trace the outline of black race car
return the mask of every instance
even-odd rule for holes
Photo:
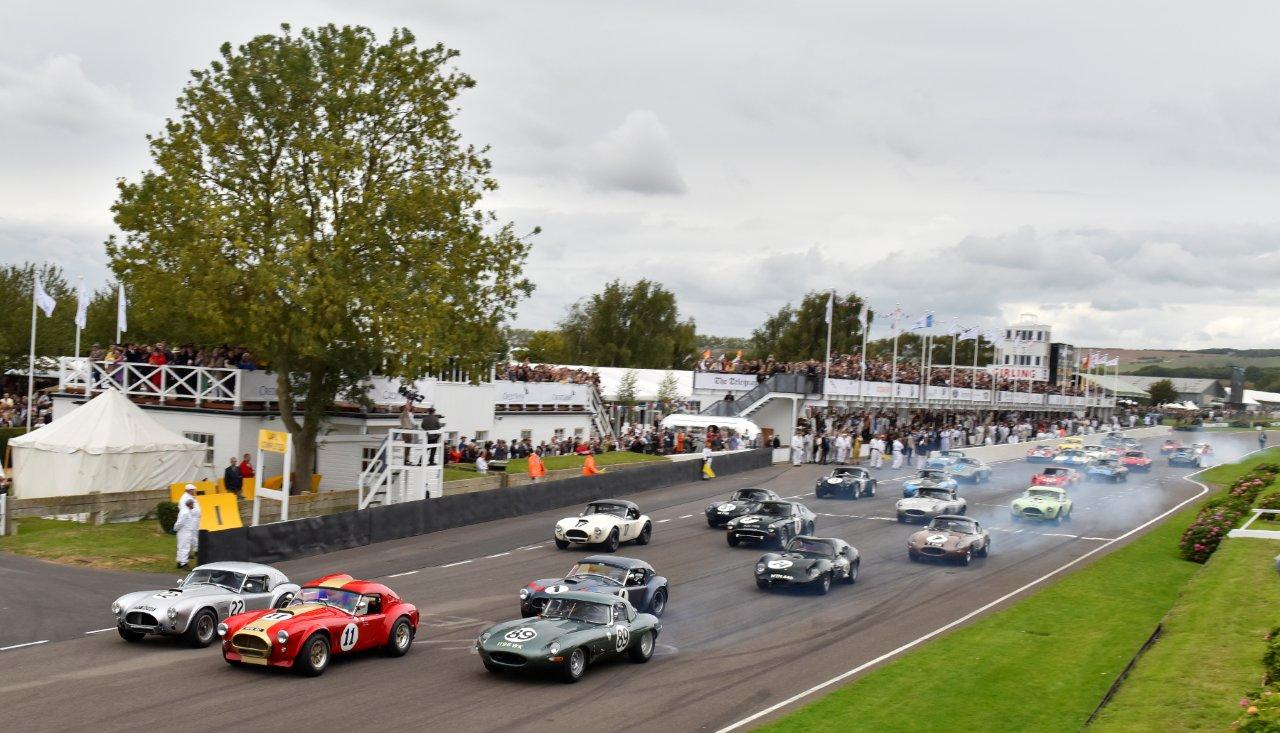
[[[790,539],[782,553],[769,553],[762,556],[755,566],[755,577],[757,586],[762,589],[780,586],[811,587],[821,594],[827,593],[832,583],[838,580],[848,584],[856,582],[859,572],[860,556],[857,550],[840,539],[800,536]]]
[[[812,535],[816,515],[802,504],[789,501],[767,501],[761,503],[752,514],[731,520],[726,526],[726,539],[729,546],[736,546],[741,542],[774,543],[783,548],[791,538],[800,535]]]
[[[723,502],[714,502],[706,507],[705,514],[708,525],[713,528],[723,527],[731,519],[753,513],[762,501],[776,501],[781,500],[780,496],[771,490],[759,488],[743,488],[734,492],[728,500]]]
[[[1202,463],[1201,458],[1192,448],[1179,448],[1168,455],[1168,466],[1178,466],[1201,467]]]
[[[866,469],[858,467],[836,467],[829,476],[819,478],[815,486],[815,494],[818,499],[830,497],[857,499],[861,497],[875,497],[876,479],[871,476]]]
[[[649,564],[641,560],[610,555],[594,555],[579,560],[563,578],[541,579],[530,583],[519,592],[521,616],[528,617],[540,614],[550,600],[565,592],[594,592],[624,596],[638,611],[658,616],[663,615],[669,594],[667,578],[657,575]]]

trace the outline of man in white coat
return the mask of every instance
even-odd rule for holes
[[[892,469],[898,469],[902,468],[904,459],[904,445],[899,437],[895,437],[892,443],[892,454],[893,456]]]
[[[852,441],[850,437],[847,433],[842,432],[836,439],[836,462],[839,464],[847,464],[850,458],[852,445]]]
[[[869,443],[869,459],[871,467],[877,469],[882,468],[883,462],[883,455],[885,447],[885,442],[881,436],[877,434]]]
[[[188,483],[185,488],[185,494],[179,501],[179,512],[173,528],[177,536],[177,547],[176,562],[178,568],[188,568],[188,556],[192,551],[196,550],[201,517],[201,510],[196,497],[196,485]]]
[[[802,464],[804,457],[804,441],[799,432],[796,432],[791,440],[790,446],[791,448],[791,459],[793,466],[798,466]]]

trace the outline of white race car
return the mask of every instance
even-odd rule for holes
[[[634,541],[638,545],[648,544],[651,538],[652,524],[649,516],[641,514],[636,504],[629,501],[608,499],[592,501],[578,517],[565,518],[556,523],[554,538],[557,548],[566,549],[572,544],[585,544],[600,545],[608,552],[615,552],[622,542]]]

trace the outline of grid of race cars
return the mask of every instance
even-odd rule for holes
[[[322,674],[334,656],[379,651],[394,657],[408,653],[421,622],[420,611],[384,584],[334,573],[297,585],[275,568],[254,563],[226,562],[199,565],[172,588],[129,593],[110,606],[121,638],[135,644],[149,635],[180,637],[196,648],[219,642],[224,660],[230,665],[290,668],[309,677]],[[489,627],[478,635],[474,648],[485,668],[497,674],[524,670],[555,674],[568,683],[581,679],[590,663],[618,655],[642,664],[652,657],[670,595],[668,580],[644,561],[615,554],[623,543],[649,544],[654,524],[633,501],[603,498],[555,524],[552,535],[558,549],[591,546],[604,552],[579,559],[564,576],[534,580],[518,591],[518,617]],[[772,548],[757,560],[751,572],[759,589],[789,588],[827,594],[835,583],[853,585],[859,577],[862,555],[844,540],[815,533],[816,515],[802,503],[785,499],[769,489],[747,487],[705,507],[707,526],[723,530],[729,547],[749,544]],[[903,497],[896,502],[897,522],[925,525],[907,538],[907,555],[911,561],[949,561],[966,566],[992,551],[989,532],[967,515],[968,503],[958,492],[961,481],[976,484],[989,480],[992,468],[958,449],[933,453],[915,477],[903,481]],[[1026,461],[1047,464],[1009,506],[1012,521],[1069,522],[1072,514],[1071,489],[1083,481],[1124,482],[1131,471],[1149,471],[1153,461],[1135,440],[1114,433],[1091,445],[1074,436],[1029,448]],[[854,500],[875,496],[877,479],[860,466],[837,465],[815,485],[816,497]],[[1214,453],[1208,444],[1181,445],[1169,439],[1159,449],[1170,465],[1205,466]]]

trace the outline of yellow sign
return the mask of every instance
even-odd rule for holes
[[[278,453],[285,453],[288,445],[289,434],[284,431],[274,431],[262,429],[259,432],[258,445],[259,449],[263,451]]]
[[[241,527],[242,523],[235,495],[227,493],[221,493],[201,496],[196,499],[200,502],[201,514],[200,529],[214,531]]]

